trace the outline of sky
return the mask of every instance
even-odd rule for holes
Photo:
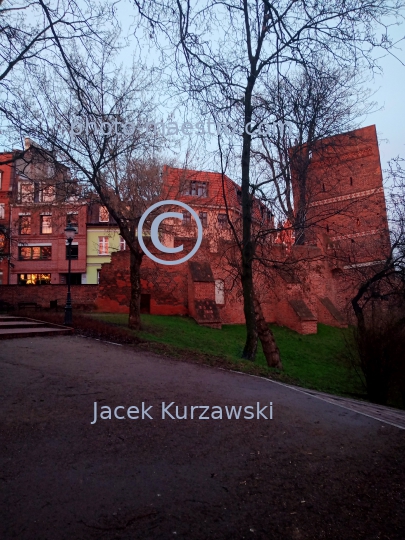
[[[405,41],[398,45],[402,49],[396,51],[398,60],[387,54],[380,62],[383,71],[381,75],[376,75],[373,82],[369,87],[375,92],[374,99],[382,109],[369,115],[363,125],[368,125],[375,124],[377,128],[382,166],[383,170],[387,167],[387,161],[399,155],[405,157],[405,48]],[[392,33],[399,41],[405,34],[405,28],[404,26],[395,28]]]
[[[399,155],[405,157],[405,109],[404,105],[405,85],[405,41],[399,43],[395,52],[399,59],[387,54],[379,59],[379,63],[382,69],[382,73],[376,73],[367,86],[374,92],[373,101],[377,101],[377,110],[366,117],[362,122],[362,126],[376,124],[380,147],[381,162],[383,170],[387,168],[389,160]],[[132,0],[121,0],[116,4],[118,18],[123,28],[123,35],[129,31],[131,19],[135,13]],[[391,33],[395,41],[399,41],[405,37],[405,25],[391,28]],[[125,66],[131,58],[130,49],[122,50],[121,60]],[[153,63],[157,58],[148,46],[148,51],[145,56],[145,61]],[[164,104],[160,112],[166,111]],[[184,143],[182,151],[186,147]]]
[[[405,25],[400,26],[392,26],[389,31],[393,41],[397,43],[395,52],[396,58],[389,54],[383,55],[380,51],[375,55],[381,68],[381,72],[375,74],[366,86],[370,89],[373,95],[372,100],[376,102],[376,111],[368,115],[362,122],[360,127],[376,124],[380,150],[381,162],[383,171],[388,168],[388,161],[399,155],[405,157]],[[132,8],[132,0],[123,0],[118,6],[118,17],[124,29],[128,29],[130,21],[128,14]]]

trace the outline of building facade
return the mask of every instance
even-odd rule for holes
[[[84,282],[88,284],[98,284],[99,280],[99,275],[102,264],[109,263],[111,259],[111,254],[117,251],[121,251],[126,249],[126,244],[124,239],[120,236],[118,227],[109,214],[108,210],[97,202],[90,202],[88,206],[86,230],[87,228],[87,246],[86,269],[86,277]]]
[[[56,161],[51,154],[26,139],[25,150],[10,166],[13,179],[11,191],[10,210],[10,249],[11,259],[9,283],[21,285],[42,285],[66,283],[69,253],[64,230],[70,222],[77,231],[71,247],[71,284],[80,284],[86,272],[86,231],[87,203],[81,200],[77,192],[77,184],[70,179],[69,169]]]
[[[12,196],[12,190],[13,168],[11,165],[13,157],[13,153],[0,153],[0,285],[9,283],[9,276],[11,263],[10,244],[10,208]]]

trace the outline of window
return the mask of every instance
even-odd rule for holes
[[[2,179],[3,173],[4,172],[0,171],[0,189],[2,189]]]
[[[45,184],[42,187],[42,202],[51,202],[55,200],[55,189],[53,185]]]
[[[3,273],[4,272],[0,271],[0,285],[4,284],[3,283]],[[1,177],[1,172],[0,175]]]
[[[102,222],[109,222],[109,213],[107,208],[103,206],[100,206],[99,211],[99,221]]]
[[[226,214],[218,214],[218,224],[219,228],[224,229],[226,229],[228,223],[227,216]]]
[[[350,177],[350,183],[351,187],[353,184],[353,179],[354,178]]]
[[[120,236],[119,250],[121,251],[125,251],[126,249],[126,243],[125,239]]]
[[[107,236],[103,236],[98,238],[98,254],[101,255],[108,255],[109,253],[109,237]]]
[[[66,223],[67,227],[69,225],[73,226],[76,230],[77,233],[78,231],[78,213],[76,212],[71,212],[73,213],[68,213],[66,219]]]
[[[208,195],[208,182],[207,182],[190,181],[189,186],[186,187],[185,192],[186,195],[196,196],[203,197],[207,197]]]
[[[220,279],[219,280],[215,280],[215,300],[216,304],[218,304],[222,305],[225,303],[224,300],[224,281]]]
[[[358,217],[356,220],[356,224],[359,228],[360,224],[360,220]]]
[[[50,215],[41,215],[40,218],[40,230],[41,234],[51,234],[52,232],[52,216]]]
[[[325,192],[326,191],[324,182],[322,185],[323,192]]]
[[[78,248],[79,246],[77,244],[73,245],[72,243],[70,251],[70,256],[71,260],[77,260],[78,258]],[[70,259],[69,258],[69,245],[66,245],[66,260]]]
[[[1,203],[3,204],[0,204],[0,219],[5,219],[5,204]]]
[[[70,276],[70,284],[73,285],[81,285],[82,283],[82,274],[80,273],[71,273]],[[61,282],[61,283],[66,284],[68,283],[68,274],[60,274]]]
[[[19,246],[19,260],[50,260],[52,255],[52,246]]]
[[[101,283],[100,282],[100,269],[97,269],[97,284]]]
[[[20,215],[19,218],[19,234],[22,235],[27,235],[31,234],[31,216],[29,215]]]
[[[200,212],[199,215],[199,217],[203,227],[207,227],[207,212]]]
[[[188,211],[184,211],[186,212],[183,212],[183,225],[186,226],[190,225],[191,223],[191,215]]]
[[[30,203],[34,202],[34,184],[32,183],[20,183],[19,186],[20,189],[19,198],[22,203]]]
[[[19,274],[18,279],[18,284],[21,285],[35,285],[50,284],[51,282],[51,274]]]

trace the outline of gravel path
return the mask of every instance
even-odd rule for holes
[[[0,460],[0,538],[24,540],[195,539],[368,539],[405,539],[405,472],[404,467],[405,431],[306,393],[267,380],[174,360],[76,336],[6,340],[0,344]],[[179,405],[179,416],[190,406],[209,406],[205,414],[234,406],[249,407],[245,415],[257,414],[257,401],[265,408],[260,419],[162,419],[162,402]],[[128,406],[138,407],[142,416],[142,402],[154,419],[100,419],[99,412],[121,406],[116,415],[127,415]],[[98,402],[98,419],[94,424],[94,402]],[[194,416],[205,413],[202,409],[194,409]]]

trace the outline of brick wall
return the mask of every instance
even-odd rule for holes
[[[7,302],[17,307],[19,302],[34,302],[43,307],[50,307],[50,301],[58,300],[58,306],[64,306],[66,302],[67,289],[67,285],[55,285],[51,284],[38,286],[32,285],[6,285],[0,286],[0,300]],[[71,292],[73,307],[81,307],[89,309],[96,309],[96,300],[98,293],[98,285],[71,285]]]

